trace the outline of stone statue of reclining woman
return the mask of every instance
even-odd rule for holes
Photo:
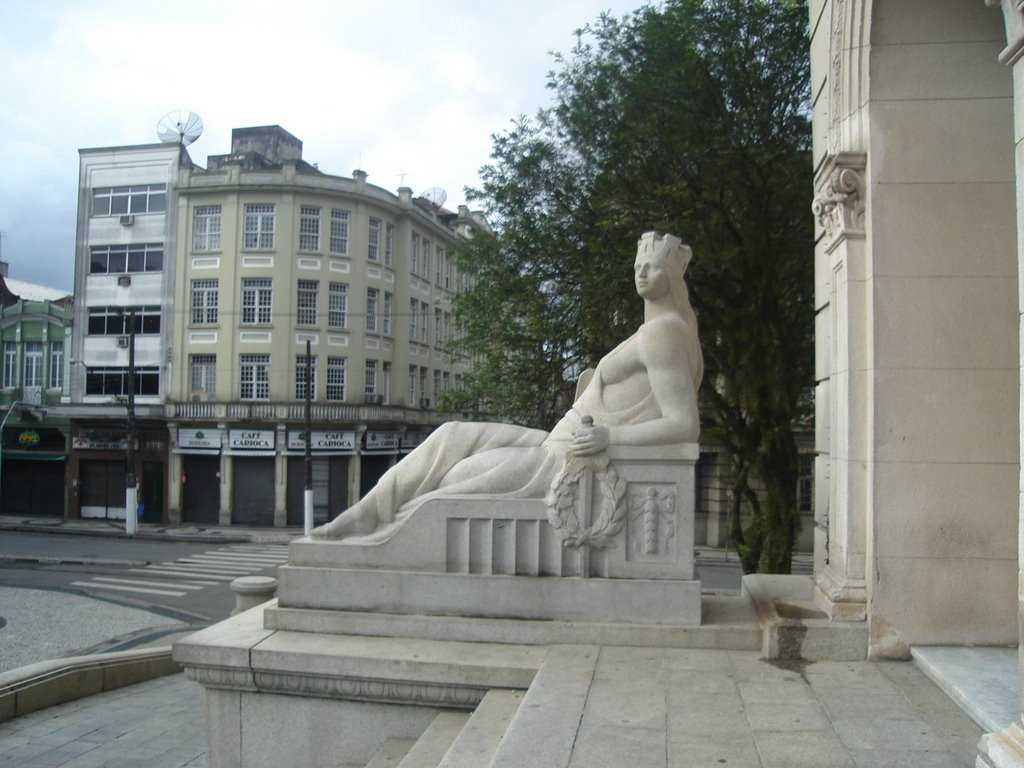
[[[311,531],[314,538],[334,538],[390,531],[416,510],[425,500],[438,496],[477,494],[501,498],[542,498],[567,457],[598,455],[610,445],[667,445],[696,441],[700,432],[696,395],[703,369],[696,322],[683,276],[692,253],[677,237],[649,232],[640,237],[634,268],[636,290],[644,303],[644,321],[640,328],[582,376],[574,404],[550,433],[514,425],[473,422],[450,422],[437,429],[417,448],[388,471],[365,497],[327,524]]]

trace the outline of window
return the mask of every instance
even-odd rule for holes
[[[192,281],[192,312],[191,319],[193,324],[216,324],[218,321],[219,279],[201,279]]]
[[[429,396],[427,390],[427,371],[429,370],[425,367],[420,367],[419,384],[420,399],[427,399]]]
[[[375,288],[367,288],[366,311],[366,332],[377,332],[377,317],[379,294],[379,290]]]
[[[412,299],[410,300],[409,321],[409,337],[410,341],[415,341],[417,337],[418,300]]]
[[[441,387],[441,370],[435,369],[433,373],[433,381],[435,404],[437,402],[442,392]]]
[[[239,356],[240,366],[240,385],[239,396],[241,400],[269,400],[270,358],[270,354],[243,354]]]
[[[422,265],[422,276],[429,280],[430,268],[430,253],[431,243],[427,238],[423,238]]]
[[[220,249],[221,227],[221,206],[216,204],[211,206],[197,206],[194,210],[193,239],[193,251],[212,251]]]
[[[331,226],[329,248],[331,254],[348,255],[350,212],[345,210],[331,209]]]
[[[128,368],[87,368],[86,373],[86,395],[124,396],[128,394],[129,384]],[[159,370],[157,366],[151,367],[136,367],[133,393],[137,395],[159,395]]]
[[[297,292],[297,324],[311,326],[317,324],[317,303],[318,281],[303,280],[299,280]]]
[[[435,322],[434,337],[434,344],[439,346],[443,343],[442,330],[442,312],[440,308],[435,308],[434,313]]]
[[[243,247],[247,249],[271,249],[274,245],[275,215],[275,204],[245,204],[244,209],[244,226]]]
[[[192,395],[202,394],[210,398],[215,395],[216,387],[216,355],[208,354],[189,355],[190,381]]]
[[[63,385],[64,357],[64,341],[55,341],[50,343],[50,357],[49,380],[48,387],[51,389],[61,389]]]
[[[377,389],[377,360],[367,360],[365,371],[365,385],[364,392],[367,398],[375,397]]]
[[[798,508],[801,513],[808,514],[812,512],[813,508],[813,456],[806,454],[802,454],[799,458],[798,493]]]
[[[130,186],[94,188],[92,195],[92,216],[113,216],[129,214],[162,213],[166,207],[166,184],[152,184]]]
[[[390,402],[390,388],[391,366],[390,362],[386,361],[382,363],[382,402],[386,404]]]
[[[444,250],[438,245],[434,260],[434,285],[441,286],[441,279],[444,275]]]
[[[163,254],[163,243],[149,243],[143,244],[94,246],[90,250],[90,274],[121,274],[137,272],[158,272],[162,270]]]
[[[347,283],[329,283],[328,312],[328,325],[332,328],[345,328],[347,324]]]
[[[300,206],[299,236],[299,250],[310,251],[320,251],[320,208],[311,206]]]
[[[444,266],[444,280],[443,287],[446,289],[450,289],[451,285],[451,265],[450,261],[446,256]]]
[[[326,400],[343,401],[345,398],[345,386],[346,358],[330,356],[327,360]]]
[[[42,383],[43,342],[25,342],[25,349],[23,377],[23,386],[27,388],[41,387]]]
[[[446,344],[451,338],[451,315],[448,311],[443,314],[443,340]]]
[[[384,335],[391,335],[392,308],[393,302],[393,296],[390,292],[385,292],[383,301],[382,322],[382,331]]]
[[[420,343],[427,343],[427,338],[429,329],[428,325],[429,307],[427,303],[423,302],[420,306]]]
[[[420,236],[416,233],[412,233],[411,246],[410,269],[412,274],[419,274],[420,247]]]
[[[16,342],[4,342],[3,350],[4,354],[3,367],[3,380],[2,385],[4,389],[11,389],[15,387],[17,379],[17,346]]]
[[[393,224],[387,223],[385,227],[384,262],[386,266],[392,266],[393,260],[394,228]]]
[[[88,311],[88,319],[87,334],[92,335],[112,335],[121,336],[130,334],[130,316],[133,311],[135,315],[135,335],[152,335],[160,333],[161,317],[161,309],[158,305],[145,307],[90,307]]]
[[[447,370],[443,374],[442,388],[443,392],[447,393],[450,389],[451,383],[450,374]]]
[[[272,280],[268,278],[242,278],[242,324],[270,324],[272,315]]]
[[[417,403],[417,391],[416,389],[418,368],[414,365],[410,365],[408,372],[408,381],[407,404],[409,406],[415,406]]]
[[[367,257],[369,261],[375,262],[379,260],[380,220],[372,217],[368,221],[368,246]]]
[[[295,378],[295,399],[305,401],[307,394],[307,381],[306,377],[307,367],[307,357],[304,355],[296,355]],[[316,355],[310,356],[310,366],[311,382],[312,386],[310,395],[311,399],[316,399]]]

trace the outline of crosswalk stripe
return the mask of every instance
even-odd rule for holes
[[[183,561],[188,562],[204,564],[217,567],[234,568],[244,568],[250,570],[259,570],[277,567],[284,563],[256,563],[244,561],[239,561],[205,558],[190,557],[179,560],[179,563]]]
[[[149,581],[137,579],[124,579],[108,577],[98,577],[93,577],[92,581],[99,582],[117,584],[128,584],[148,586],[160,588],[171,588],[191,590],[191,591],[203,589],[204,585],[181,582],[174,583],[170,582],[163,582]]]
[[[94,582],[72,582],[72,586],[77,586],[90,587],[94,589],[105,590],[112,590],[177,597],[182,597],[188,594],[187,592],[154,589],[122,585],[106,584],[98,584]]]
[[[188,570],[184,565],[179,569],[169,568],[159,565],[152,565],[145,568],[134,569],[130,569],[130,572],[143,573],[147,573],[151,575],[183,576],[193,578],[198,583],[204,583],[208,585],[213,585],[223,581],[230,581],[235,577],[211,574],[199,568]],[[207,581],[198,581],[199,576]]]
[[[202,566],[211,573],[250,573],[259,569],[249,568],[240,568],[236,566],[218,565],[212,565],[209,563],[197,562],[194,560],[178,560],[178,564],[189,565]]]
[[[271,557],[239,554],[206,552],[201,554],[193,555],[191,557],[229,562],[246,562],[276,564],[287,561],[287,557]]]

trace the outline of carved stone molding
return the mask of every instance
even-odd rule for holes
[[[846,19],[847,13],[846,0],[834,0],[832,8],[830,48],[829,83],[829,149],[834,155],[840,151],[842,143],[840,123],[844,117],[843,102],[843,91],[844,51],[846,35]]]
[[[294,673],[255,671],[256,687],[263,693],[308,696],[323,698],[368,701],[381,703],[423,705],[450,708],[473,709],[481,702],[488,689],[470,685],[449,685],[406,681],[337,676],[322,676]]]
[[[1018,722],[1000,732],[987,734],[983,736],[979,744],[979,756],[976,764],[977,768],[1021,768],[1024,764],[1024,730]]]
[[[825,242],[830,246],[843,238],[864,237],[865,221],[865,203],[864,180],[865,158],[863,154],[841,153],[831,157],[825,165],[816,184],[817,191],[812,206],[813,213],[825,233]]]
[[[184,672],[186,677],[209,688],[249,691],[257,690],[251,670],[227,667],[197,666],[185,665]]]

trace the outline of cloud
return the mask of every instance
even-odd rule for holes
[[[172,5],[111,0],[50,0],[44,3],[8,3],[0,31],[0,126],[0,151],[6,162],[0,181],[0,245],[13,277],[65,289],[72,287],[79,148],[156,142],[155,126],[163,114],[179,108],[198,112],[206,125],[203,136],[189,149],[196,163],[205,164],[207,155],[229,152],[231,128],[278,123],[304,142],[304,157],[329,174],[347,175],[358,166],[369,172],[371,182],[393,191],[403,182],[418,192],[437,185],[447,189],[450,207],[464,202],[463,187],[478,185],[477,172],[489,160],[491,134],[505,130],[512,118],[547,105],[550,95],[545,86],[551,50],[568,51],[576,41],[573,32],[609,7],[628,12],[634,3],[573,0],[482,4],[468,0],[446,0],[430,4],[393,0],[358,3],[334,0],[293,0],[285,5],[267,0],[180,0]]]

